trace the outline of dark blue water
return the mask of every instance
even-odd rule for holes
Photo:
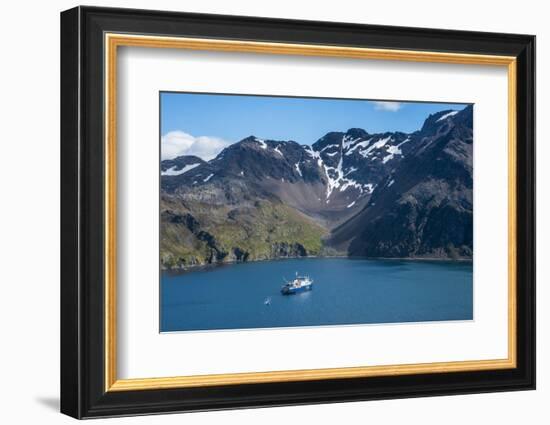
[[[466,262],[332,259],[319,258],[315,259],[295,259],[237,264],[181,273],[163,272],[161,284],[161,331],[174,331],[332,325],[457,320],[471,320],[473,312],[472,262]],[[296,271],[314,278],[313,291],[283,297],[279,292],[284,278],[292,278]],[[263,304],[268,296],[271,301],[270,305]]]

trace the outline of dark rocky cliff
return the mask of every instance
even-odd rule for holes
[[[471,258],[473,251],[473,178],[472,174],[473,136],[472,107],[470,106],[455,114],[444,111],[429,117],[420,131],[412,136],[415,147],[399,165],[373,193],[366,207],[354,217],[334,230],[330,240],[333,245],[342,247],[346,246],[349,256],[386,257],[422,257]]]

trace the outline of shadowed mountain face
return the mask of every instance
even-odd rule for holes
[[[472,189],[473,185],[472,164],[473,153],[472,108],[468,107],[457,114],[439,113],[429,117],[420,131],[412,136],[414,148],[374,191],[366,207],[351,219],[334,230],[331,236],[331,244],[346,248],[350,256],[395,257],[471,257],[473,253],[473,218]]]
[[[372,135],[361,129],[328,133],[311,146],[301,145],[293,141],[264,140],[251,136],[226,148],[215,158],[207,162],[190,155],[161,162],[161,258],[165,267],[184,267],[188,265],[230,261],[242,261],[293,256],[345,253],[352,256],[417,257],[472,257],[472,108],[468,107],[462,111],[443,111],[428,117],[421,130],[410,134],[395,132]]]

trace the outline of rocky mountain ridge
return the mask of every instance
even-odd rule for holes
[[[460,111],[445,110],[429,116],[420,130],[412,133],[392,132],[373,134],[358,128],[328,133],[312,145],[301,145],[294,141],[263,140],[253,135],[229,146],[207,163],[198,157],[184,156],[161,162],[161,211],[162,229],[170,229],[162,255],[166,267],[178,267],[193,264],[337,253],[353,256],[408,257],[412,256],[471,257],[472,187],[472,106]],[[198,226],[212,237],[192,231]],[[284,227],[295,229],[294,233],[285,231]],[[257,227],[266,232],[254,232]]]

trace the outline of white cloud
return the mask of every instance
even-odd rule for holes
[[[399,110],[403,107],[403,103],[399,102],[377,101],[379,102],[374,102],[376,111],[377,110],[381,110],[395,112]]]
[[[162,136],[161,141],[161,156],[162,160],[168,159],[172,159],[178,156],[185,155],[195,155],[206,161],[213,158],[227,146],[232,143],[216,137],[203,136],[195,137],[182,131],[171,131]]]

